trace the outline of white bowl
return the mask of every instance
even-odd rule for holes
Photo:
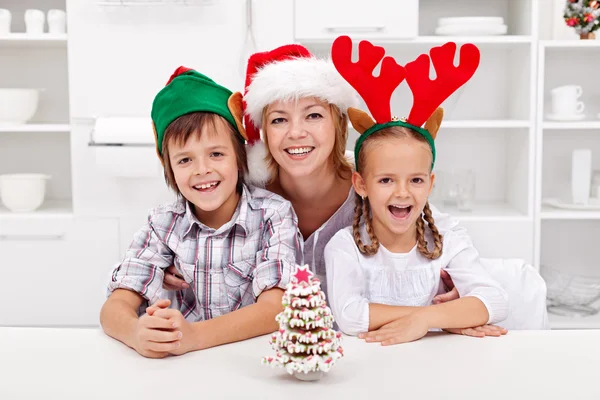
[[[44,200],[46,188],[46,181],[51,178],[49,175],[41,174],[5,174],[0,176],[0,197],[4,206],[13,212],[30,212],[34,211],[41,206]]]
[[[18,125],[27,123],[35,114],[37,110],[39,101],[39,89],[24,89],[0,88],[0,125]]]

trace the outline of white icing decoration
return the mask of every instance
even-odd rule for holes
[[[297,283],[295,279],[288,284],[282,300],[284,310],[275,317],[281,328],[272,335],[270,341],[272,348],[276,351],[276,355],[272,357],[264,357],[262,363],[266,365],[284,367],[288,373],[321,371],[328,372],[343,355],[343,350],[341,346],[341,333],[332,330],[334,319],[330,309],[327,305],[325,294],[321,291],[320,282],[317,278],[310,276],[310,283],[303,282]]]

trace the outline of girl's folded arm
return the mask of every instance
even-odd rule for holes
[[[354,335],[364,332],[375,330],[392,321],[416,311],[419,307],[398,306],[370,303],[365,292],[367,285],[367,279],[360,264],[360,255],[352,238],[348,231],[339,231],[330,241],[325,248],[324,254],[327,272],[327,283],[329,304],[339,327],[345,334]]]

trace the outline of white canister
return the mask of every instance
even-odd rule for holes
[[[12,15],[11,14],[10,10],[0,8],[0,36],[4,36],[10,34],[11,30]]]
[[[66,33],[66,15],[65,11],[58,9],[50,9],[47,14],[48,29],[50,34],[62,34]]]
[[[577,149],[573,151],[572,158],[572,182],[571,180],[572,198],[573,204],[587,205],[589,201],[590,195],[592,164],[592,153],[590,149]]]
[[[27,9],[25,12],[25,18],[24,16],[25,21],[26,31],[27,34],[38,35],[44,33],[45,17],[45,13],[43,11],[36,9]]]

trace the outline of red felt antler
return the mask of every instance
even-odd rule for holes
[[[350,85],[354,87],[366,103],[373,117],[377,123],[385,123],[391,121],[391,109],[390,104],[392,93],[405,78],[405,69],[401,66],[390,56],[384,57],[385,51],[383,47],[373,45],[367,41],[360,41],[359,46],[359,59],[356,63],[352,62],[352,39],[347,36],[340,36],[333,42],[331,53],[333,63],[338,71]],[[378,77],[373,76],[373,70],[378,64],[383,59],[380,72]]]
[[[450,42],[441,46],[435,47],[430,50],[431,59],[435,68],[436,74],[436,80],[429,79],[430,63],[430,57],[426,54],[421,54],[416,60],[409,63],[405,66],[406,72],[406,80],[413,94],[413,105],[407,121],[416,126],[422,126],[438,107],[453,93],[470,79],[478,67],[480,59],[480,52],[475,45],[468,43],[461,46],[459,65],[455,67],[453,62],[456,50],[456,43]]]

